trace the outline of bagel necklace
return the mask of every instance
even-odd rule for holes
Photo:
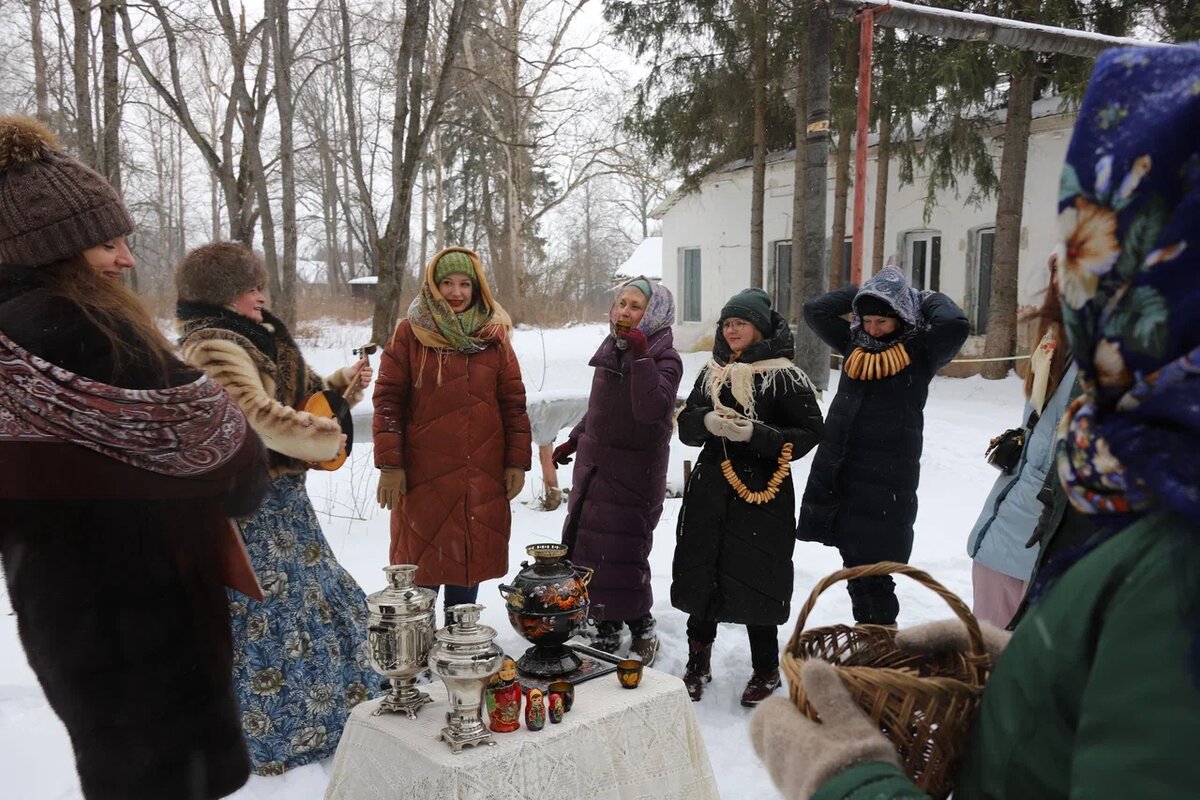
[[[751,491],[737,475],[726,450],[726,457],[721,463],[722,472],[726,480],[741,500],[750,504],[757,505],[767,503],[775,498],[783,481],[789,475],[793,446],[791,442],[784,442],[778,460],[778,465],[768,482],[765,489],[758,491]]]
[[[858,347],[846,358],[843,369],[846,375],[856,380],[875,380],[893,376],[911,365],[911,360],[903,343],[899,342],[884,350],[872,353]]]

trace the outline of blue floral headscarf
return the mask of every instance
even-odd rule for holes
[[[1059,277],[1065,324],[1085,392],[1069,409],[1060,426],[1059,475],[1077,509],[1092,515],[1139,513],[1166,507],[1194,520],[1200,516],[1200,102],[1200,46],[1192,45],[1114,50],[1100,55],[1082,104],[1062,174],[1058,206],[1061,235]]]

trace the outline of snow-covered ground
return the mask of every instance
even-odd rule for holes
[[[1020,382],[1012,376],[1001,382],[986,382],[979,378],[935,380],[928,400],[919,512],[913,561],[970,602],[970,563],[964,552],[966,536],[997,473],[982,458],[988,438],[1019,421],[1022,402]],[[0,795],[13,800],[68,800],[81,797],[66,732],[50,710],[21,650],[7,596],[0,587]],[[738,703],[751,668],[745,632],[736,626],[722,626],[714,651],[714,679],[701,702],[694,705],[723,798],[779,798],[751,748],[746,730],[750,712]],[[382,588],[388,545],[388,519],[374,504],[375,477],[369,442],[358,444],[349,463],[336,473],[311,473],[308,487],[334,552],[368,593]],[[529,393],[587,391],[592,373],[586,362],[604,334],[604,327],[595,325],[551,330],[522,329],[514,337]],[[656,668],[681,675],[686,655],[685,617],[668,604],[675,524],[681,500],[668,498],[652,556],[655,613],[663,642]],[[514,504],[509,570],[514,573],[528,543],[558,541],[566,505],[553,512],[539,511],[540,473],[536,457],[524,491]],[[312,800],[323,797],[330,764],[309,765],[275,778],[254,778],[233,797],[243,800]],[[351,361],[350,350],[367,338],[367,327],[306,325],[305,354],[323,374]],[[834,549],[797,542],[793,618],[815,582],[841,566]],[[901,626],[947,616],[948,611],[936,596],[900,579]],[[481,588],[485,622],[498,629],[501,646],[513,653],[527,646],[508,625],[495,580]],[[818,625],[850,620],[848,597],[837,586],[823,595],[810,624]],[[684,459],[694,459],[697,451],[674,442],[668,481],[677,493],[681,485]],[[689,387],[708,354],[683,354]],[[811,454],[796,465],[794,474],[799,497],[807,477]],[[780,631],[781,647],[793,630],[790,623]],[[570,468],[560,470],[560,483],[570,485]],[[836,387],[835,382],[821,404],[825,409]]]

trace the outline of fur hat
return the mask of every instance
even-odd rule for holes
[[[248,291],[265,286],[268,281],[268,275],[262,259],[246,246],[236,242],[215,242],[195,248],[185,256],[176,271],[176,285],[179,301],[225,306],[233,300]]]
[[[770,296],[764,290],[757,288],[750,288],[741,291],[728,300],[720,313],[720,322],[730,317],[743,319],[754,325],[764,337],[770,337],[773,332]]]
[[[56,136],[38,120],[22,116],[0,116],[0,263],[15,266],[41,266],[77,256],[86,250],[132,232],[133,221],[113,186],[96,171],[60,150]]]

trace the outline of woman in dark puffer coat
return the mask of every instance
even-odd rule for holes
[[[791,461],[801,458],[819,442],[824,426],[810,381],[791,361],[795,349],[788,322],[770,308],[770,299],[761,289],[748,289],[734,296],[722,310],[710,363],[702,370],[677,422],[682,443],[703,448],[689,479],[679,518],[671,591],[672,605],[688,613],[689,655],[684,680],[692,699],[698,701],[711,677],[711,653],[719,622],[746,624],[750,642],[753,673],[742,696],[742,705],[753,706],[779,687],[777,626],[787,621],[793,585],[794,514],[795,498],[791,475],[779,477],[784,446],[791,444]],[[743,489],[740,493],[723,469],[727,460]],[[747,491],[771,495],[752,502],[742,496]]]
[[[563,538],[575,563],[596,570],[588,589],[594,606],[604,606],[593,645],[610,653],[618,649],[622,624],[628,624],[632,637],[631,649],[648,665],[654,662],[658,644],[651,608],[653,602],[648,561],[655,528],[662,512],[675,401],[682,374],[682,363],[673,345],[674,300],[666,287],[638,277],[619,287],[610,314],[612,330],[588,364],[596,368],[586,414],[553,456],[557,463],[569,463],[571,454],[578,451]]]
[[[838,547],[846,567],[886,561],[907,562],[912,548],[924,420],[923,411],[931,379],[957,354],[970,330],[968,321],[959,307],[943,293],[914,291],[898,268],[889,266],[867,280],[863,287],[847,286],[805,303],[804,318],[816,334],[846,360],[828,415],[826,434],[817,451],[802,502],[797,538]],[[891,577],[884,576],[849,581],[854,618],[859,623],[894,625],[899,607]]]
[[[0,556],[23,648],[49,702],[70,735],[83,795],[89,800],[206,800],[231,794],[247,780],[250,767],[233,689],[231,631],[223,581],[262,596],[227,517],[252,512],[267,490],[265,458],[261,444],[232,400],[212,381],[178,361],[147,311],[118,281],[135,264],[124,238],[134,226],[118,195],[101,176],[56,148],[53,135],[33,119],[0,117]]]

